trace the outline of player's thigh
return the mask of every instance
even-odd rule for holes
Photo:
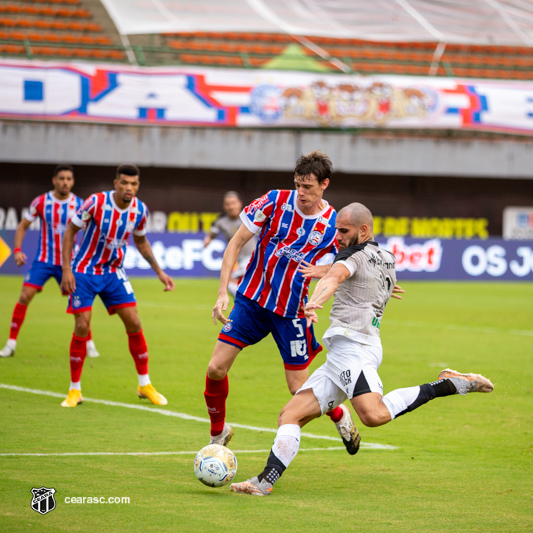
[[[290,392],[294,395],[302,386],[306,382],[309,377],[309,373],[308,368],[303,369],[299,370],[293,370],[289,368],[285,368],[285,374],[288,387]]]
[[[284,363],[285,369],[294,371],[305,370],[322,348],[316,339],[312,328],[306,328],[306,318],[290,318],[282,317],[270,311],[265,311],[268,315],[271,326],[272,335],[278,347]]]
[[[286,424],[296,424],[302,427],[310,421],[321,416],[321,407],[318,400],[311,389],[301,391],[290,400],[281,411],[278,421],[278,426]]]
[[[68,313],[77,314],[87,311],[91,311],[94,300],[100,289],[100,281],[101,276],[97,276],[75,272],[74,273],[76,287],[74,291],[68,295],[69,301],[67,311]]]
[[[207,372],[210,379],[220,380],[224,378],[229,371],[241,349],[236,346],[225,342],[217,341],[211,359],[209,363]]]
[[[115,312],[120,318],[124,324],[126,329],[127,333],[136,333],[141,332],[142,326],[136,305],[131,306],[121,307],[116,308]]]
[[[320,408],[320,413],[325,414],[344,402],[348,397],[344,389],[335,382],[332,371],[328,366],[328,361],[316,369],[313,373],[296,394],[295,398],[304,392],[311,391],[315,398]]]

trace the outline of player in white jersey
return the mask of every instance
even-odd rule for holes
[[[324,335],[324,342],[329,350],[326,363],[317,369],[283,409],[278,420],[279,428],[265,468],[261,474],[244,482],[232,484],[231,491],[263,496],[271,494],[273,486],[297,454],[300,442],[301,428],[311,420],[349,399],[363,424],[370,427],[383,425],[437,397],[474,392],[491,392],[494,386],[488,379],[476,374],[464,374],[448,369],[442,370],[437,381],[419,386],[397,389],[383,396],[383,387],[377,371],[382,361],[382,351],[379,333],[379,327],[385,306],[394,292],[403,292],[400,287],[395,288],[395,260],[393,255],[383,250],[373,240],[373,219],[369,210],[361,204],[353,203],[338,212],[336,224],[340,252],[330,270],[318,283],[311,299],[305,306],[305,313],[309,324],[318,320],[316,311],[335,294],[330,318],[331,325]]]
[[[228,244],[242,224],[240,216],[243,206],[242,202],[238,193],[234,191],[229,191],[224,194],[223,203],[224,214],[218,217],[212,225],[208,233],[204,239],[204,247],[207,247],[213,239],[222,233],[226,239]],[[244,273],[256,246],[257,239],[254,237],[243,246],[238,256],[236,264],[231,273],[230,280],[228,286],[228,290],[234,298],[237,290],[239,280]]]

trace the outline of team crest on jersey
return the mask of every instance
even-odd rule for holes
[[[78,296],[75,296],[74,295],[72,304],[74,308],[79,308],[81,304],[81,302]]]
[[[322,241],[324,237],[324,236],[321,232],[317,231],[312,231],[314,232],[311,232],[308,239],[308,243],[314,246],[318,246]]]
[[[56,503],[54,497],[56,490],[53,488],[48,488],[42,487],[40,488],[32,488],[31,491],[33,496],[32,498],[31,507],[34,511],[38,512],[43,515],[55,509]]]
[[[229,322],[221,329],[226,333],[227,333],[232,330],[232,326],[231,322]]]

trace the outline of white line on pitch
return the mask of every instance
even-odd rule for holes
[[[60,457],[65,456],[151,456],[174,455],[196,455],[199,451],[169,451],[167,452],[85,452],[47,453],[0,453],[0,457],[27,457],[56,456]],[[324,448],[300,448],[298,452],[323,451],[334,451],[345,450],[345,447],[326,447]],[[254,453],[269,453],[271,450],[232,450],[235,454]]]
[[[120,407],[150,412],[168,416],[205,423],[210,423],[209,419],[194,416],[182,413],[141,405],[130,404],[99,399],[84,397],[83,401],[111,406]],[[47,391],[32,389],[6,384],[0,384],[0,388],[9,390],[59,398],[65,398],[64,394]],[[263,432],[277,433],[277,429],[257,427],[230,422],[232,427]],[[397,447],[383,444],[362,442],[360,446],[370,449],[381,449],[386,450],[397,449]],[[325,436],[302,432],[301,435],[309,438],[338,441],[338,437]]]

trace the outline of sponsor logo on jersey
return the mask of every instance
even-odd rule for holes
[[[304,228],[302,227],[301,227],[296,230],[296,231],[299,236],[303,236],[306,232]]]
[[[66,228],[66,225],[62,224],[57,224],[59,225],[55,226],[54,230],[53,230],[55,234],[61,235],[65,232]]]
[[[299,262],[303,260],[306,254],[293,249],[288,246],[285,246],[281,248],[274,254],[278,257],[286,256],[291,260]]]
[[[254,218],[254,222],[262,222],[264,219],[265,221],[266,216],[259,208],[255,213]]]
[[[284,211],[293,212],[293,206],[290,204],[284,203],[283,205],[282,203],[281,209]]]
[[[318,246],[322,241],[324,237],[324,236],[321,232],[317,231],[313,231],[309,236],[308,240],[309,244],[313,245],[314,246]]]
[[[344,387],[352,383],[351,376],[351,372],[349,369],[344,371],[339,374],[339,379],[341,383]]]
[[[110,250],[120,249],[121,248],[127,246],[127,240],[119,239],[112,239],[106,244],[106,248]]]
[[[91,218],[91,214],[87,211],[84,211],[82,214],[82,218],[81,216],[82,221],[86,222],[87,221]]]

